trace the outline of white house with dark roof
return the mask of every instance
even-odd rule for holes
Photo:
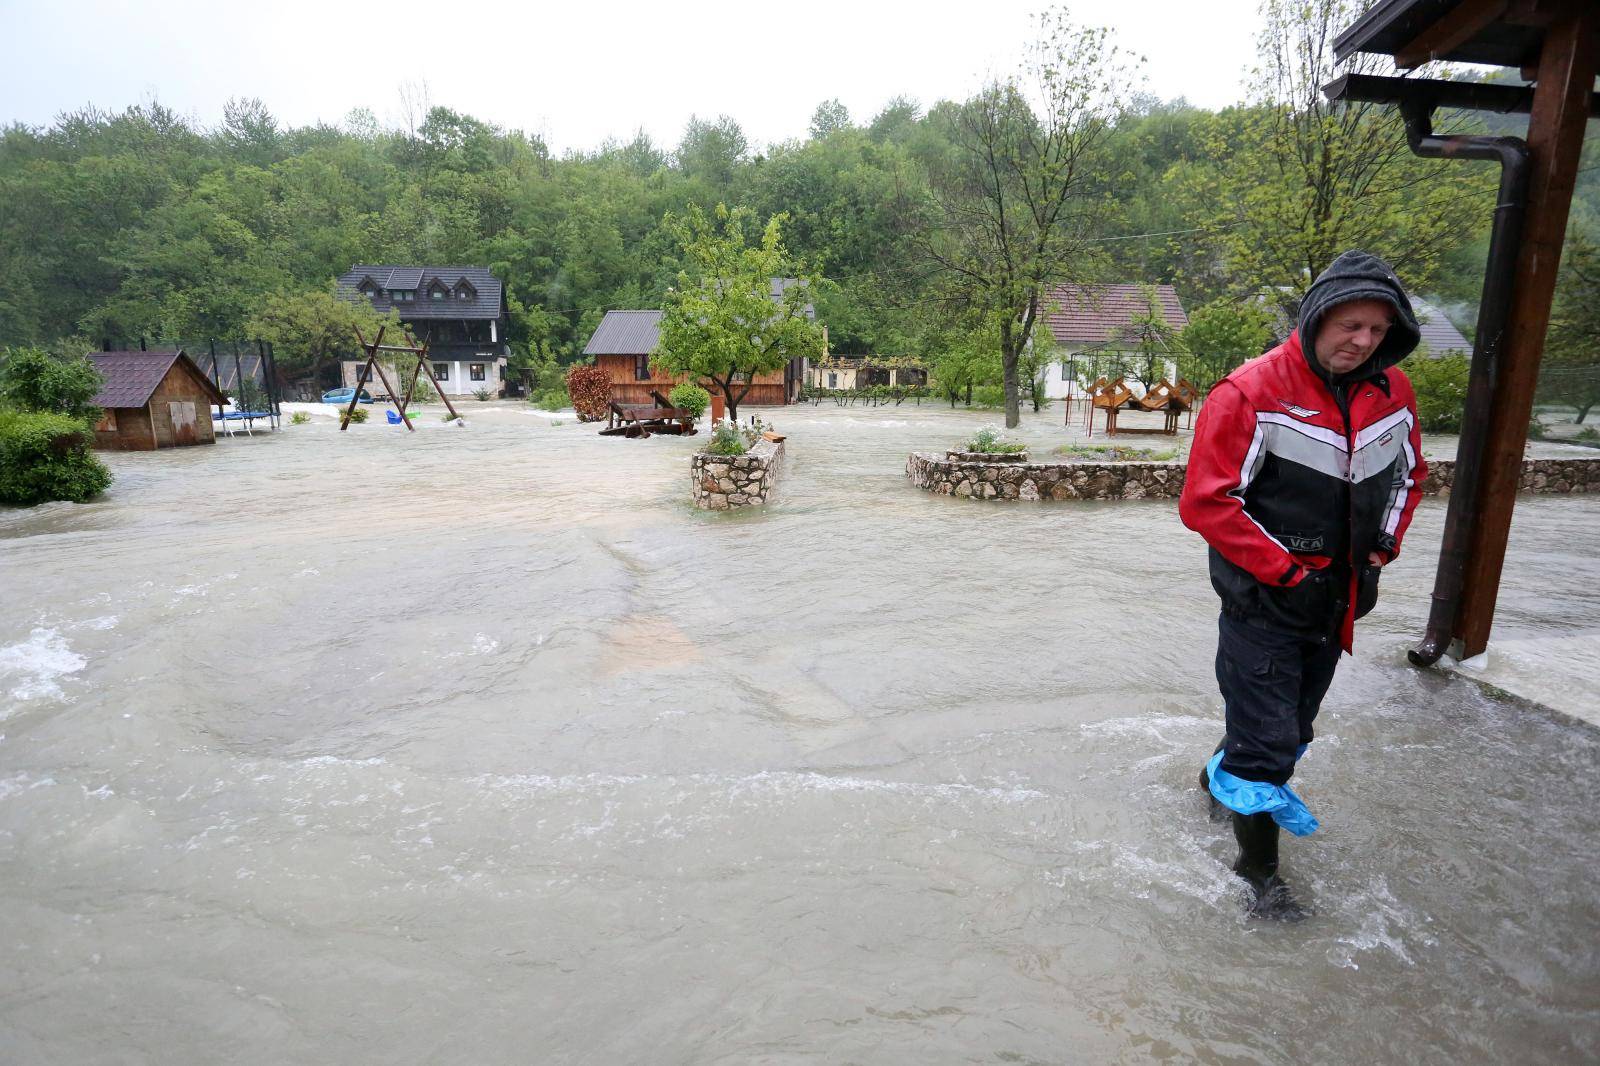
[[[1169,284],[1144,285],[1130,283],[1083,286],[1057,286],[1047,295],[1042,322],[1045,335],[1035,339],[1037,344],[1053,343],[1053,361],[1044,369],[1046,394],[1052,400],[1081,395],[1083,386],[1077,356],[1087,351],[1110,352],[1132,350],[1134,320],[1151,312],[1151,295],[1165,325],[1175,332],[1183,330],[1189,322],[1174,287]],[[1168,367],[1169,378],[1176,374],[1175,367]]]
[[[508,392],[507,308],[503,284],[487,268],[471,266],[409,266],[356,264],[338,278],[336,292],[342,299],[367,301],[380,313],[393,310],[418,341],[428,343],[431,368],[446,396],[466,399],[482,389],[497,397]],[[342,385],[354,387],[362,365],[361,359],[348,359],[342,363]],[[381,380],[366,386],[375,397],[382,392]]]

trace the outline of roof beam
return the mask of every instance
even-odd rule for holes
[[[1427,106],[1502,113],[1530,114],[1536,94],[1533,87],[1471,82],[1459,82],[1434,79],[1402,78],[1352,74],[1337,79],[1323,88],[1324,96],[1331,101],[1356,101],[1398,104],[1413,100]],[[1600,117],[1600,93],[1590,93],[1588,104],[1590,116]]]
[[[1509,0],[1466,0],[1429,26],[1394,54],[1395,65],[1401,69],[1412,69],[1439,56],[1446,55],[1471,39],[1505,15],[1510,5]]]

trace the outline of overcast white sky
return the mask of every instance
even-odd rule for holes
[[[217,0],[86,0],[41,4],[33,0],[0,0],[0,34],[7,59],[0,66],[0,121],[47,125],[57,113],[89,104],[117,110],[152,96],[207,125],[216,124],[229,96],[259,97],[283,123],[338,122],[354,107],[369,107],[384,123],[398,122],[400,83],[425,78],[432,101],[504,126],[542,134],[554,150],[587,149],[642,128],[663,145],[675,145],[689,116],[732,115],[756,145],[804,135],[816,104],[836,96],[863,122],[898,94],[923,103],[965,96],[988,74],[1014,70],[1042,0],[980,0],[976,3],[765,2],[677,4],[616,2],[502,3],[491,0],[375,0],[238,4]],[[1146,56],[1147,91],[1216,108],[1242,97],[1242,76],[1252,62],[1258,0],[1079,0],[1069,8],[1078,23],[1111,27],[1121,45]]]

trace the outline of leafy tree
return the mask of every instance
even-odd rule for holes
[[[836,98],[820,103],[813,113],[810,126],[810,135],[813,140],[821,140],[835,133],[852,128],[848,109]]]
[[[1414,357],[1406,361],[1404,369],[1414,388],[1420,427],[1425,433],[1459,433],[1461,429],[1471,361],[1465,355],[1453,354],[1437,358]]]
[[[662,223],[678,240],[688,269],[680,273],[677,287],[667,294],[655,360],[671,373],[709,382],[724,395],[729,416],[737,421],[739,404],[748,393],[755,375],[782,369],[793,358],[823,353],[823,329],[805,314],[810,284],[801,263],[784,248],[781,229],[785,216],[776,214],[760,229],[758,241],[751,245],[748,233],[758,228],[754,214],[747,209],[734,209],[718,204],[711,218],[693,205],[681,216],[670,216]],[[774,279],[796,279],[775,299],[772,293]]]
[[[1381,104],[1327,102],[1322,87],[1345,73],[1393,73],[1389,60],[1361,52],[1336,65],[1331,54],[1334,36],[1360,16],[1365,5],[1357,0],[1265,0],[1251,105],[1227,110],[1207,123],[1200,165],[1173,170],[1169,182],[1173,195],[1189,204],[1189,224],[1200,229],[1191,242],[1203,253],[1188,280],[1202,291],[1282,293],[1284,310],[1341,251],[1359,247],[1385,258],[1414,288],[1429,284],[1446,249],[1468,237],[1476,221],[1487,214],[1493,169],[1412,156],[1397,109]]]
[[[1136,380],[1147,389],[1154,384],[1165,374],[1167,363],[1178,361],[1187,351],[1182,338],[1167,322],[1157,294],[1153,286],[1143,285],[1140,292],[1146,306],[1144,310],[1130,315],[1129,324],[1122,338],[1131,357],[1131,371]]]
[[[964,104],[938,114],[951,146],[947,155],[933,164],[931,179],[937,211],[920,250],[936,270],[944,304],[973,310],[997,327],[1007,427],[1018,425],[1018,360],[1030,341],[1050,285],[1085,278],[1099,258],[1091,239],[1102,214],[1098,158],[1130,77],[1117,49],[1109,45],[1106,31],[1076,28],[1059,14],[1041,21],[1041,40],[1032,51],[1022,77],[994,83]],[[1027,99],[1030,90],[1038,102],[1037,113]]]
[[[725,194],[731,191],[737,170],[748,154],[749,144],[737,122],[727,115],[721,115],[713,122],[691,117],[676,153],[677,162],[687,176],[705,183],[712,192]]]
[[[58,414],[90,425],[99,420],[102,411],[91,402],[102,386],[104,380],[91,362],[84,357],[58,358],[36,347],[7,350],[0,358],[0,402],[23,411]]]
[[[1582,424],[1590,410],[1600,401],[1600,246],[1574,232],[1569,238],[1565,254],[1541,370],[1539,393],[1548,402],[1573,405],[1578,409],[1576,422]]]
[[[1187,353],[1179,360],[1181,373],[1204,390],[1233,368],[1262,353],[1270,341],[1274,324],[1274,315],[1257,300],[1237,300],[1221,298],[1199,308],[1190,315],[1188,324],[1180,336]]]
[[[398,340],[403,336],[403,327],[393,310],[381,317],[366,301],[351,301],[337,297],[330,288],[298,292],[280,292],[268,297],[261,309],[247,324],[246,331],[273,344],[274,354],[281,368],[289,374],[323,380],[342,358],[356,358],[360,353],[356,332],[358,328],[370,340],[375,338],[380,327],[389,327],[386,336]]]

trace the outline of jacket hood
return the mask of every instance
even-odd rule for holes
[[[1396,365],[1416,348],[1420,340],[1420,332],[1412,306],[1394,271],[1382,259],[1362,251],[1353,250],[1342,253],[1311,285],[1301,303],[1298,331],[1305,357],[1315,373],[1334,384],[1353,379],[1365,379]],[[1368,360],[1353,371],[1343,375],[1330,375],[1315,359],[1315,338],[1325,316],[1338,304],[1365,299],[1380,300],[1390,305],[1396,313],[1392,326]]]

